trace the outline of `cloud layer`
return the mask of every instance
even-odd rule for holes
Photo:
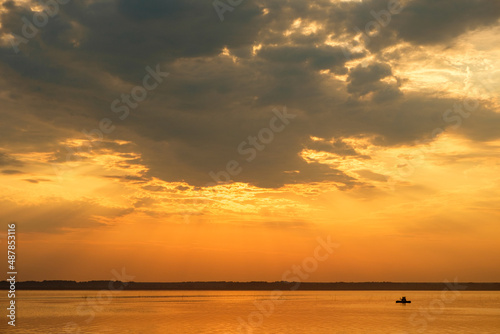
[[[154,181],[183,183],[183,187],[203,187],[214,182],[210,174],[228,173],[232,181],[267,189],[277,189],[284,186],[326,182],[342,190],[371,186],[390,179],[392,171],[381,171],[367,145],[378,150],[416,146],[437,140],[439,133],[450,131],[474,141],[485,142],[499,139],[500,116],[495,95],[478,85],[478,76],[488,72],[499,58],[489,43],[473,45],[462,42],[470,35],[482,33],[490,39],[498,27],[500,4],[486,0],[436,1],[431,0],[391,1],[247,1],[225,13],[222,23],[210,2],[149,0],[75,1],[57,5],[57,14],[48,15],[46,24],[36,24],[45,10],[35,1],[4,1],[0,13],[2,43],[0,49],[2,124],[0,163],[3,176],[22,177],[25,182],[37,185],[55,175],[33,171],[44,163],[55,166],[55,174],[68,173],[80,164],[102,162],[106,156],[118,155],[120,163],[112,167],[134,171],[127,173],[103,172],[96,177],[137,185]],[[269,135],[275,112],[285,108],[294,118],[282,123],[284,128]],[[473,116],[466,110],[453,109],[455,104],[464,105],[467,100],[476,105]],[[472,52],[489,55],[489,63],[464,55]],[[253,148],[255,158],[248,160],[241,150]],[[168,76],[156,77],[151,71],[168,72]],[[357,168],[346,170],[346,161]],[[239,172],[229,173],[229,165]]]

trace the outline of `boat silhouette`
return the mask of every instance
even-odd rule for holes
[[[396,303],[401,303],[405,304],[407,303],[411,303],[411,301],[407,300],[406,297],[402,297],[402,298],[396,301]]]

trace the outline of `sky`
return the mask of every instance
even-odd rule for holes
[[[112,271],[125,272],[136,281],[277,281],[291,278],[288,271],[303,268],[308,274],[293,276],[303,281],[469,281],[500,281],[500,114],[498,94],[500,90],[500,2],[487,0],[366,0],[360,1],[240,0],[85,0],[33,1],[1,1],[0,10],[0,217],[3,248],[8,223],[16,222],[18,280],[78,280],[113,279]],[[316,249],[326,242],[336,243],[333,251],[318,259]]]

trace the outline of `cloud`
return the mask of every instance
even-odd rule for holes
[[[365,178],[375,181],[383,182],[387,182],[388,181],[388,177],[387,176],[376,173],[369,170],[359,170],[354,172]]]
[[[347,69],[344,64],[349,60],[345,55],[344,50],[340,47],[325,46],[317,47],[311,45],[306,46],[274,46],[262,48],[258,54],[260,57],[269,61],[281,64],[286,63],[298,64],[305,63],[313,70],[329,70],[338,74],[347,74]],[[350,59],[360,58],[363,54],[358,54],[356,55],[351,55]]]
[[[20,174],[24,174],[24,172],[17,170],[2,170],[1,173],[7,175],[13,175]]]
[[[496,24],[500,16],[500,3],[495,1],[481,0],[459,0],[451,2],[444,0],[417,0],[409,2],[399,16],[395,18],[394,26],[391,22],[390,28],[397,33],[399,37],[409,42],[416,44],[428,44],[447,43],[468,31],[474,30]]]
[[[44,179],[24,179],[24,181],[35,184],[37,184],[41,182],[49,182],[52,180]]]
[[[357,96],[364,96],[370,93],[374,93],[374,100],[384,100],[399,97],[397,96],[403,95],[399,89],[400,84],[397,79],[393,75],[391,67],[387,64],[381,63],[374,63],[367,66],[359,65],[353,68],[349,71],[348,80],[347,91]],[[387,78],[389,78],[395,78],[396,83],[387,83],[380,80]]]
[[[416,45],[448,45],[454,42],[456,38],[471,31],[496,25],[500,16],[500,4],[494,1],[484,0],[459,0],[451,2],[444,0],[406,0],[397,1],[400,5],[390,14],[390,2],[386,0],[367,0],[363,1],[337,2],[326,6],[323,18],[327,21],[327,28],[339,35],[344,35],[351,43],[360,30],[365,34],[364,43],[371,52],[377,52],[392,45],[402,42],[406,42]],[[370,31],[376,27],[376,33]]]
[[[0,152],[0,166],[18,166],[18,167],[23,165],[19,160],[4,152]]]
[[[126,182],[131,182],[129,181],[137,182],[142,183],[140,182],[144,182],[147,180],[143,177],[134,175],[106,175],[103,177],[107,178],[119,180]]]
[[[315,138],[309,140],[305,145],[306,148],[321,152],[325,152],[332,153],[336,154],[340,156],[360,156],[360,154],[351,146],[345,142],[341,139],[336,139],[329,141],[319,138]],[[366,156],[362,156],[362,158],[370,158]]]
[[[1,146],[26,151],[52,153],[51,163],[65,164],[76,146],[67,144],[73,139],[87,139],[81,132],[97,129],[102,118],[109,118],[117,128],[91,147],[94,154],[106,155],[107,149],[117,149],[119,140],[131,143],[127,149],[140,157],[147,169],[142,176],[109,174],[104,177],[130,182],[142,182],[154,178],[201,187],[213,181],[208,173],[224,171],[229,161],[237,160],[243,170],[232,180],[266,188],[275,188],[290,184],[327,181],[336,183],[341,189],[349,189],[368,181],[367,173],[358,179],[331,166],[306,162],[300,155],[304,147],[337,154],[346,158],[370,158],[368,153],[361,154],[346,143],[347,138],[371,138],[374,144],[384,146],[408,145],[431,138],[432,131],[439,127],[445,130],[452,125],[443,121],[443,113],[456,103],[457,97],[446,94],[446,88],[430,91],[407,89],[408,73],[402,71],[395,50],[405,42],[407,52],[439,44],[444,50],[458,37],[472,30],[496,26],[499,12],[497,3],[485,1],[446,1],[412,0],[364,47],[362,43],[355,48],[356,26],[361,28],[374,19],[372,12],[387,9],[387,1],[318,2],[286,1],[244,2],[220,22],[210,2],[188,1],[74,1],[60,7],[61,14],[49,20],[37,36],[21,46],[22,52],[15,54],[8,43],[0,47],[0,72],[11,81],[0,80],[0,85],[8,94],[0,96],[3,117],[16,127],[2,126]],[[171,75],[122,121],[111,109],[111,103],[142,83],[147,67],[157,65]],[[238,151],[238,145],[268,126],[274,108],[285,107],[298,116],[249,163]],[[484,102],[481,109],[460,130],[462,135],[479,140],[498,139],[498,116],[493,105]],[[20,33],[22,16],[31,17],[33,13],[29,7],[6,2],[1,17],[1,33]],[[0,152],[0,166],[19,166],[20,162]],[[77,154],[81,161],[88,161],[89,155]],[[311,137],[325,139],[314,142]],[[346,59],[346,50],[353,53]]]
[[[81,200],[73,201],[53,198],[40,204],[26,204],[18,203],[5,199],[0,200],[0,205],[3,215],[11,217],[16,217],[19,231],[25,233],[33,232],[50,233],[63,233],[75,229],[79,229],[91,227],[95,228],[102,227],[111,222],[115,219],[131,213],[134,209],[112,207],[108,207],[91,200]]]

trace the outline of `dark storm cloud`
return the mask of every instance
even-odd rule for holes
[[[399,37],[409,42],[421,44],[435,44],[449,41],[468,31],[498,23],[497,22],[500,17],[500,2],[488,0],[456,0],[452,1],[442,0],[419,0],[415,1],[411,1],[402,12],[401,15],[396,17],[395,25],[391,28],[397,32]]]
[[[378,51],[385,47],[395,44],[401,41],[406,41],[416,45],[425,45],[441,43],[447,45],[459,36],[469,31],[496,24],[500,16],[500,5],[499,1],[481,0],[459,0],[455,1],[441,0],[403,0],[399,1],[381,0],[369,0],[360,2],[337,2],[328,7],[328,29],[340,35],[348,35],[351,39],[361,31],[365,34],[363,39],[367,47],[373,51]],[[390,7],[393,2],[395,7]]]
[[[259,52],[259,56],[272,62],[283,63],[307,63],[312,70],[329,70],[338,74],[346,74],[348,69],[344,66],[347,59],[341,47],[334,47],[326,45],[328,46],[317,47],[313,46],[290,46],[268,47],[264,48]],[[360,58],[363,54],[356,54],[350,57],[353,59]]]
[[[356,150],[340,139],[337,139],[331,142],[320,140],[311,140],[304,145],[308,148],[317,151],[327,152],[336,154],[340,156],[361,156]]]
[[[119,11],[131,18],[138,20],[142,20],[166,18],[172,19],[179,16],[184,16],[191,9],[188,3],[189,2],[177,0],[169,1],[154,0],[150,1],[132,0],[122,0],[118,2],[118,7]]]
[[[18,55],[14,58],[10,48],[0,49],[3,61],[22,73],[33,72],[33,75],[47,75],[46,79],[62,75],[63,68],[50,62],[48,48],[63,50],[73,49],[73,39],[79,39],[78,52],[72,52],[73,59],[100,64],[100,69],[128,79],[137,79],[144,65],[174,60],[179,57],[192,57],[213,55],[219,53],[224,46],[235,48],[252,43],[259,30],[260,12],[258,8],[250,3],[243,5],[222,25],[214,13],[210,2],[190,1],[133,1],[129,0],[115,1],[99,1],[91,2],[76,0],[60,6],[60,14],[49,20],[47,25],[40,29],[36,37],[19,47],[29,56]],[[21,35],[22,17],[31,18],[34,14],[27,8],[10,5],[2,16],[2,31]]]
[[[60,14],[50,19],[37,36],[20,46],[21,52],[16,55],[8,45],[0,48],[0,72],[11,80],[1,86],[11,93],[5,119],[19,127],[5,127],[1,145],[23,142],[42,151],[52,149],[54,163],[67,161],[68,149],[57,142],[80,135],[81,131],[98,128],[101,119],[109,118],[117,128],[92,150],[97,153],[107,148],[115,151],[140,153],[148,174],[134,179],[123,176],[108,176],[130,182],[142,182],[144,177],[157,177],[167,181],[184,181],[200,187],[212,181],[207,173],[224,171],[229,160],[237,160],[243,170],[232,179],[264,187],[278,187],[284,184],[329,180],[346,189],[360,183],[354,178],[318,162],[307,163],[299,154],[305,148],[333,153],[346,157],[366,159],[342,141],[343,137],[372,137],[379,145],[401,145],[429,137],[435,127],[447,128],[441,114],[455,102],[436,93],[403,93],[390,65],[379,60],[347,69],[345,48],[322,44],[331,33],[340,44],[350,43],[356,32],[355,27],[362,29],[374,18],[371,12],[387,9],[388,1],[377,0],[360,2],[246,1],[225,16],[221,23],[210,1],[181,0],[167,1],[154,0],[86,1],[75,0],[60,6]],[[418,45],[441,43],[445,45],[461,34],[496,22],[499,14],[497,2],[485,1],[443,1],[415,0],[408,3],[400,14],[391,16],[391,22],[369,41],[368,50],[351,53],[350,60],[362,58],[378,50],[405,41]],[[121,121],[110,107],[112,102],[142,83],[146,66],[155,68],[156,64],[171,74]],[[250,163],[238,151],[239,145],[269,126],[273,108],[281,109],[284,105],[296,116]],[[485,107],[463,131],[470,137],[488,139],[499,135],[494,128],[500,121],[494,112]],[[25,7],[17,7],[7,1],[2,18],[1,32],[21,34],[22,16],[31,17],[33,13]],[[315,22],[323,27],[308,35],[297,32],[285,33],[298,17],[304,25]],[[126,147],[110,146],[114,138],[134,142]],[[7,166],[6,158],[0,154],[0,165]],[[19,134],[19,128],[30,133],[32,137]],[[310,136],[326,139],[312,143]],[[226,47],[230,55],[218,56]],[[261,44],[261,48],[252,53],[253,47]]]
[[[2,24],[1,31],[18,35],[18,41],[22,39],[28,43],[21,43],[26,53],[15,53],[11,47],[0,47],[0,61],[10,67],[21,75],[31,78],[39,79],[48,82],[58,82],[62,75],[64,69],[56,65],[48,56],[40,39],[29,40],[25,38],[22,32],[27,30],[28,36],[35,31],[40,31],[31,23],[32,28],[23,28],[23,26],[29,27],[23,19],[29,22],[29,18],[32,18],[34,13],[26,7],[17,6],[11,2],[6,2],[2,4],[7,11],[2,13],[0,17]],[[53,36],[59,34],[59,30],[54,30],[50,35],[50,30],[40,34],[46,36]]]
[[[359,170],[354,172],[358,173],[357,174],[368,179],[381,182],[387,182],[389,178],[387,176],[376,173],[369,170]]]

